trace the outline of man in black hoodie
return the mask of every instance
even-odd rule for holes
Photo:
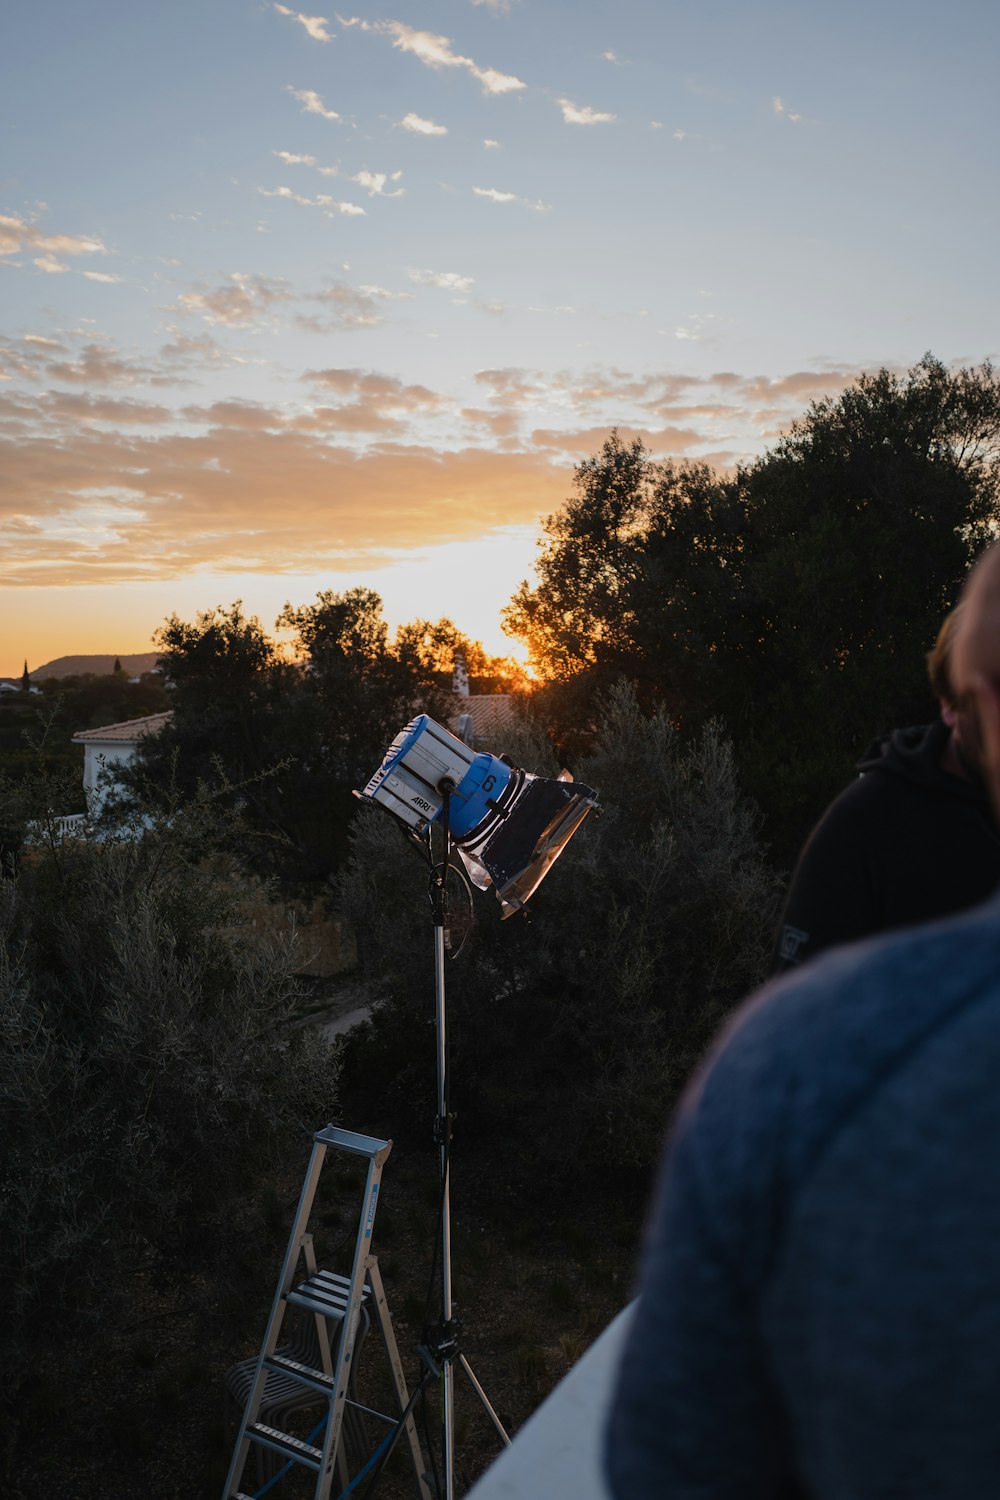
[[[955,702],[949,672],[950,652],[958,609],[945,619],[928,662],[931,685],[941,704],[941,718],[929,725],[899,730],[873,745],[859,763],[860,776],[835,799],[807,841],[792,877],[772,972],[781,973],[836,944],[961,911],[987,898],[1000,885],[1000,835],[979,770],[979,749],[972,715]]]

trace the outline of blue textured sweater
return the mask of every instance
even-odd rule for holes
[[[621,1500],[741,1500],[804,1495],[813,1500],[973,1500],[1000,1495],[1000,898],[958,918],[840,949],[766,988],[741,1010],[685,1098],[670,1140],[652,1219],[636,1315],[625,1351],[607,1433],[606,1464],[612,1491]]]

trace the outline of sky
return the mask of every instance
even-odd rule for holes
[[[389,623],[446,616],[493,651],[510,650],[499,612],[531,569],[542,519],[571,494],[574,466],[597,451],[612,426],[642,437],[654,454],[730,465],[760,452],[806,408],[870,368],[912,366],[928,349],[948,364],[978,363],[998,353],[996,148],[1000,11],[994,0],[751,3],[747,0],[393,0],[320,14],[262,0],[35,0],[4,9],[0,40],[0,675],[71,653],[146,651],[161,622],[240,600],[271,629],[281,606],[364,583],[381,594]]]

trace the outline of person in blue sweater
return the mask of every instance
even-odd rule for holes
[[[1000,1491],[1000,896],[960,915],[838,948],[766,987],[738,1013],[686,1095],[671,1133],[649,1231],[639,1294],[622,1358],[605,1435],[605,1472],[615,1500],[984,1500]],[[1000,807],[1000,548],[993,548],[972,573],[953,659],[956,694],[977,725],[983,768],[995,805]]]

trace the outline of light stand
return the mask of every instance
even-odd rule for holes
[[[443,804],[441,819],[443,846],[441,861],[432,865],[430,892],[434,932],[436,1041],[437,1045],[437,1117],[434,1132],[439,1148],[440,1198],[439,1238],[440,1242],[440,1321],[428,1331],[428,1337],[420,1352],[425,1363],[442,1381],[442,1422],[444,1434],[443,1471],[443,1500],[454,1500],[454,1365],[457,1360],[505,1446],[511,1441],[459,1344],[461,1321],[454,1316],[452,1294],[451,1218],[450,1211],[450,1152],[453,1118],[450,1109],[445,976],[447,916],[447,880],[451,857],[450,802],[456,783],[446,776],[437,785]],[[429,850],[431,833],[427,831]]]
[[[454,1500],[454,1365],[460,1365],[504,1445],[509,1438],[459,1345],[460,1324],[452,1305],[450,1190],[450,1151],[453,1117],[450,1111],[445,975],[448,922],[448,874],[453,868],[467,887],[494,888],[504,919],[522,910],[587,814],[597,807],[596,794],[563,771],[556,781],[518,769],[507,758],[476,750],[421,713],[395,737],[377,771],[358,797],[381,806],[402,822],[418,845],[425,841],[431,871],[430,900],[434,930],[437,1067],[437,1114],[434,1136],[439,1147],[440,1203],[440,1317],[426,1329],[420,1353],[427,1375],[441,1381],[444,1443],[443,1484],[438,1500]],[[433,845],[434,825],[442,830],[442,858],[435,863]],[[458,850],[458,860],[452,865],[452,847]]]

